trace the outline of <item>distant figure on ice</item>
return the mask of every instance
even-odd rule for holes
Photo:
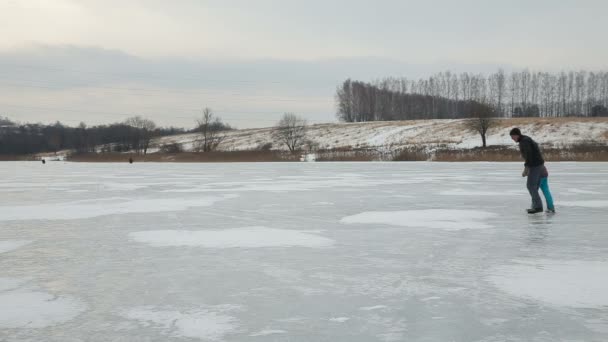
[[[526,211],[530,214],[533,214],[544,211],[542,201],[538,192],[541,182],[543,174],[547,170],[544,166],[544,160],[538,144],[528,136],[522,135],[519,128],[513,128],[509,133],[513,141],[517,142],[522,156],[525,160],[524,164],[525,168],[522,174],[523,178],[527,176],[527,187],[532,199],[532,207]],[[547,193],[550,195],[547,183]],[[552,209],[552,202],[550,207],[548,202],[549,209]],[[545,176],[545,181],[548,179]]]
[[[133,163],[133,159],[131,156],[129,159],[129,163],[132,164]]]
[[[46,163],[45,159],[42,159],[42,164],[45,164]]]

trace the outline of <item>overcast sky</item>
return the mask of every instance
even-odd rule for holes
[[[608,66],[608,47],[606,43],[608,0],[547,0],[507,1],[477,0],[393,1],[323,0],[282,1],[124,0],[0,0],[0,115],[21,121],[61,121],[72,126],[82,121],[93,124],[121,121],[133,114],[147,116],[162,125],[192,127],[202,107],[209,106],[227,122],[240,128],[273,125],[283,112],[295,112],[314,122],[335,121],[334,89],[347,77],[367,81],[388,76],[418,78],[446,70],[486,73],[501,68],[515,70],[527,67],[536,70],[606,70]]]

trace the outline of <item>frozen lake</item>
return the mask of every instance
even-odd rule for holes
[[[0,162],[0,341],[439,341],[608,341],[608,163],[548,163],[557,214],[525,214],[530,202],[521,173],[522,163],[271,163],[249,164],[104,164]]]

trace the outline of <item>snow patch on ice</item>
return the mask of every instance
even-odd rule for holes
[[[276,330],[270,329],[266,329],[255,333],[250,334],[249,336],[254,337],[261,336],[265,336],[277,334],[284,334],[288,332],[284,330]]]
[[[503,192],[481,191],[477,191],[461,189],[453,189],[449,190],[441,191],[439,195],[450,196],[508,196],[519,195],[511,192]]]
[[[335,318],[331,318],[328,320],[332,322],[343,323],[347,321],[351,319],[348,317],[336,317]]]
[[[147,327],[151,326],[162,329],[163,333],[173,337],[178,337],[195,338],[216,341],[221,340],[227,335],[235,331],[239,326],[236,318],[219,311],[200,309],[184,313],[172,310],[157,310],[153,307],[146,306],[131,309],[120,314],[126,318],[139,321],[140,324]]]
[[[224,182],[210,183],[200,186],[162,190],[161,192],[172,193],[223,192],[258,192],[262,191],[271,192],[308,191],[331,188],[351,188],[372,187],[384,185],[391,185],[414,184],[433,182],[437,182],[439,180],[431,177],[395,178],[388,178],[378,179],[366,177],[355,174],[344,174],[331,177],[277,180],[270,181]]]
[[[316,202],[312,203],[312,205],[317,206],[330,206],[335,204],[332,202],[326,202],[320,201],[322,202]]]
[[[333,245],[334,241],[330,239],[309,232],[261,227],[246,227],[222,230],[193,231],[173,230],[143,231],[130,233],[130,238],[135,241],[148,244],[154,247],[181,246],[190,246],[210,248],[250,248],[273,247],[308,247],[313,248],[328,247]]]
[[[83,203],[78,201],[55,204],[47,204],[16,206],[0,206],[0,221],[25,220],[68,220],[89,218],[102,216],[135,213],[150,213],[187,210],[188,208],[195,207],[211,206],[216,202],[234,198],[238,195],[223,195],[225,196],[189,198],[180,198],[121,200],[106,201],[105,199],[100,199]]]
[[[20,289],[0,293],[0,328],[43,328],[54,325],[64,323],[73,319],[86,310],[86,305],[81,301],[75,298],[68,296],[57,296],[43,292],[28,291]],[[8,280],[4,279],[2,282],[2,287],[12,287],[21,285],[20,280]]]
[[[449,230],[476,229],[491,228],[492,226],[480,221],[491,219],[496,216],[494,213],[475,210],[437,209],[428,209],[426,210],[418,210],[383,212],[365,212],[355,215],[344,217],[340,222],[346,224],[384,224],[396,226],[411,227],[421,227],[442,229]]]
[[[608,207],[608,200],[586,200],[584,201],[567,201],[561,202],[561,200],[558,204],[562,206],[577,207],[599,208],[603,208]]]
[[[0,241],[0,253],[3,253],[11,251],[17,249],[26,245],[32,242],[33,241],[25,240],[6,240],[4,241]]]
[[[497,267],[493,269],[487,279],[500,289],[515,296],[537,300],[555,305],[582,308],[599,308],[608,306],[608,262],[594,261],[567,261],[539,260],[532,263],[528,262],[521,262],[517,264]]]
[[[384,305],[375,305],[377,306],[362,307],[358,309],[364,311],[369,311],[382,309],[386,309],[388,307]]]
[[[5,291],[12,290],[16,289],[21,286],[26,282],[27,282],[27,279],[9,278],[4,277],[0,277],[0,292]]]
[[[103,188],[103,190],[110,191],[131,191],[145,188],[148,186],[145,184],[125,183],[109,182],[100,183]]]
[[[580,189],[574,188],[570,188],[566,191],[570,193],[583,194],[600,194],[600,192],[593,191]]]

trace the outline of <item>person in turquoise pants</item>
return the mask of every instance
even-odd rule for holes
[[[547,207],[547,212],[551,213],[555,213],[555,210],[552,196],[549,188],[548,181],[548,171],[544,165],[543,166],[543,171],[542,169],[540,184],[540,188],[545,198]]]
[[[546,167],[542,165],[540,182],[539,186],[545,198],[547,206],[547,213],[555,213],[555,209],[551,192],[550,191],[548,183],[548,171]],[[523,177],[525,177],[528,175],[528,170],[527,166],[522,174]]]

